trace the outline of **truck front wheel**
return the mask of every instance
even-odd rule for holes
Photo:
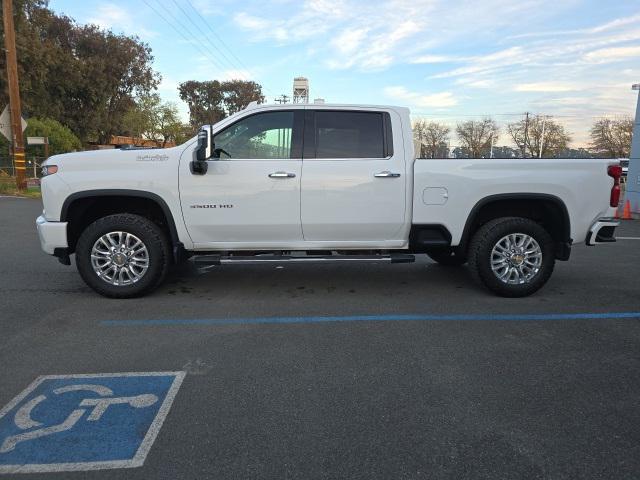
[[[469,249],[469,265],[474,276],[490,290],[504,297],[522,297],[530,295],[542,287],[551,276],[555,265],[554,242],[549,233],[539,224],[529,219],[517,217],[506,217],[493,220],[480,227],[473,237]]]
[[[155,289],[166,276],[170,262],[170,251],[169,244],[164,233],[156,224],[141,216],[130,214],[115,214],[98,219],[87,227],[79,237],[76,247],[76,265],[83,280],[94,290],[104,296],[112,298],[130,298],[144,295]]]

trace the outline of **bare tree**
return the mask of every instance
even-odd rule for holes
[[[555,157],[567,148],[571,140],[570,136],[566,131],[563,125],[548,116],[542,115],[538,115],[533,117],[529,117],[518,122],[511,123],[507,125],[507,130],[515,145],[520,149],[524,156],[536,158],[551,157]]]
[[[616,119],[600,119],[595,122],[591,130],[590,134],[592,142],[590,147],[600,156],[605,156],[611,158],[628,158],[630,155],[633,127],[633,121],[631,117],[627,116]]]
[[[456,124],[456,133],[460,141],[463,148],[467,149],[471,158],[484,158],[489,157],[492,144],[496,141],[499,133],[499,128],[496,122],[490,118],[486,118],[481,120],[471,120]]]
[[[435,122],[422,120],[418,120],[414,125],[413,129],[414,133],[414,139],[419,145],[418,157],[422,158],[435,158],[448,157],[448,145],[450,129],[448,126]]]

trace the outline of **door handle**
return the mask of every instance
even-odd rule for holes
[[[275,172],[268,175],[271,178],[295,178],[297,174],[287,172],[277,171],[279,172]]]
[[[396,178],[401,176],[401,174],[388,171],[381,171],[383,172],[376,173],[375,172],[374,177],[379,178]]]

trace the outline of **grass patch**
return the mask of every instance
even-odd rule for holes
[[[0,195],[17,196],[31,198],[41,198],[41,192],[38,190],[24,190],[22,191],[17,189],[15,181],[15,178],[9,177],[0,177]]]

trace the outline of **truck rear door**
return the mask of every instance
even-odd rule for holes
[[[405,183],[407,178],[403,144],[400,129],[400,117],[394,111],[309,109],[305,113],[305,127],[301,193],[301,216],[304,241],[353,242],[364,242],[383,245],[385,241],[398,240],[404,232],[405,220]]]

